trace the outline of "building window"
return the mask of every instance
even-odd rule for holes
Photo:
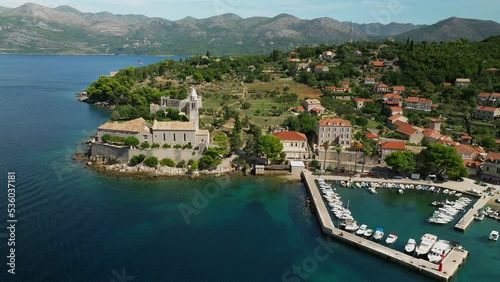
[[[176,140],[176,136],[174,132],[173,134],[173,140],[175,143]]]
[[[148,136],[147,135],[143,135],[143,139],[146,140],[148,139]]]
[[[163,140],[165,143],[166,139],[166,134],[164,132],[163,136]]]
[[[186,142],[186,133],[184,133],[184,142]]]

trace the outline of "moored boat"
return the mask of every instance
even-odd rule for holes
[[[387,237],[385,241],[386,241],[387,244],[392,244],[397,240],[398,236],[394,233],[390,233],[388,237]]]
[[[373,194],[376,194],[378,192],[374,189],[376,188],[371,187],[367,189],[370,191],[369,192]]]
[[[415,249],[416,245],[416,241],[412,238],[410,238],[405,246],[405,251],[409,253],[413,252]]]
[[[416,247],[416,254],[419,255],[424,255],[428,253],[431,249],[435,243],[437,239],[437,236],[430,234],[427,233],[422,236],[420,244]]]
[[[451,250],[450,242],[445,240],[441,240],[437,241],[428,254],[428,260],[432,263],[438,263],[442,260],[444,259],[444,258]]]
[[[490,232],[489,238],[490,240],[497,241],[499,236],[499,232],[495,230],[494,230]]]
[[[370,237],[373,233],[373,229],[367,229],[363,234],[363,236],[368,237]]]
[[[381,228],[376,228],[374,235],[373,233],[373,238],[376,240],[381,240],[384,235],[384,230]]]
[[[367,229],[368,228],[366,224],[362,224],[356,232],[356,235],[363,235]]]
[[[403,194],[404,193],[403,189],[399,189],[398,192],[399,194]]]

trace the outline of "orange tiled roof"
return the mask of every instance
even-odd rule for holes
[[[417,103],[419,102],[419,98],[417,97],[408,97],[407,100],[408,103]]]
[[[305,134],[299,132],[293,131],[285,131],[283,132],[273,133],[272,135],[277,137],[281,140],[292,140],[307,141],[307,138]]]
[[[322,65],[318,65],[314,68],[317,69],[323,69],[326,67]]]
[[[500,153],[493,152],[489,152],[486,158],[486,160],[500,160]]]
[[[394,121],[401,117],[403,115],[399,114],[395,114],[397,115],[394,115],[388,118],[390,121]]]
[[[405,86],[393,86],[393,91],[405,91]]]
[[[493,111],[497,110],[497,108],[484,106],[478,106],[477,105],[476,110],[490,112],[495,112]]]
[[[381,83],[377,85],[377,88],[388,88],[388,85],[384,84],[385,83]]]
[[[321,125],[319,126],[351,126],[351,124],[349,121],[339,118],[330,118],[328,119],[320,120],[319,124]]]
[[[398,132],[409,136],[412,135],[418,131],[417,129],[410,125],[411,126],[400,126],[395,130]]]
[[[385,66],[385,62],[383,61],[374,61],[373,64],[373,66],[377,67],[381,67]]]
[[[461,144],[455,147],[456,151],[460,154],[475,153],[480,154],[485,153],[485,149],[479,146],[475,146],[463,144]]]
[[[381,146],[382,149],[403,150],[406,150],[406,146],[405,142],[397,141],[388,141],[381,144]]]
[[[367,132],[365,135],[366,138],[373,139],[378,138],[380,137],[376,134],[371,132]]]
[[[401,107],[397,106],[397,107],[394,106],[390,108],[392,112],[397,111],[401,111],[402,113],[403,109]]]
[[[403,97],[401,95],[393,93],[388,93],[390,94],[386,94],[382,97],[389,99],[396,99],[401,100]]]

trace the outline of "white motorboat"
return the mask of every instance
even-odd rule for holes
[[[424,255],[428,253],[431,249],[437,240],[437,236],[430,234],[427,233],[422,236],[420,244],[416,247],[416,254],[419,255]]]
[[[443,189],[443,194],[448,194],[449,192],[448,188],[447,190],[446,188],[444,191]]]
[[[352,232],[357,231],[359,228],[359,226],[358,226],[356,221],[350,221],[350,223],[349,221],[345,227],[345,230]]]
[[[499,232],[495,230],[494,230],[490,232],[489,238],[490,240],[497,241],[499,236]]]
[[[374,235],[373,233],[373,237],[375,240],[379,240],[383,238],[384,234],[384,230],[381,228],[376,228]]]
[[[440,224],[446,224],[450,222],[450,220],[444,219],[442,218],[432,217],[427,220],[427,221],[431,223]]]
[[[363,236],[368,237],[370,237],[373,233],[373,229],[367,229],[363,234]]]
[[[482,221],[484,219],[485,215],[482,213],[478,213],[480,214],[476,214],[474,217],[475,220]]]
[[[370,191],[369,192],[373,194],[376,194],[378,192],[374,189],[376,188],[371,187],[367,189]]]
[[[438,263],[448,255],[448,254],[451,250],[451,246],[449,241],[444,240],[440,240],[435,243],[435,244],[431,250],[428,254],[428,260],[432,263]]]
[[[405,246],[405,251],[409,253],[413,252],[415,249],[416,245],[416,241],[412,238],[410,238]]]
[[[317,181],[320,182],[324,182],[325,180],[321,178],[318,178]]]
[[[451,190],[449,193],[449,195],[453,195],[457,192],[455,190]]]
[[[360,188],[363,186],[358,182],[355,183],[356,188]]]
[[[387,237],[385,241],[386,241],[387,244],[392,244],[397,240],[398,236],[394,233],[390,233],[388,237]]]
[[[362,224],[356,232],[356,235],[363,235],[367,229],[368,228],[366,224]]]
[[[404,193],[403,189],[399,189],[398,192],[399,194],[403,194]]]
[[[347,182],[346,185],[346,187],[350,187],[348,188],[352,187],[352,186],[351,182]]]
[[[346,182],[345,181],[341,181],[341,186],[345,187],[346,186]]]

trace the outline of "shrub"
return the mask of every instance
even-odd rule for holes
[[[132,136],[128,137],[124,140],[125,147],[126,146],[131,147],[135,147],[139,145],[140,143],[140,142],[136,137]]]
[[[160,164],[163,166],[175,167],[175,161],[173,161],[173,160],[169,158],[165,158],[161,160]]]
[[[169,144],[164,144],[162,147],[162,148],[167,149],[171,148],[171,145]]]
[[[159,144],[155,143],[154,142],[151,146],[151,148],[156,149],[157,149],[161,146]]]
[[[144,150],[145,149],[151,148],[150,147],[150,145],[148,141],[144,141],[146,142],[142,142],[140,145],[140,148]]]
[[[150,157],[145,160],[144,161],[144,165],[148,166],[149,167],[156,167],[158,164],[158,159],[155,157]]]
[[[182,147],[182,145],[178,144],[177,144],[172,147],[176,149],[181,149]]]
[[[189,143],[187,145],[186,143],[183,147],[182,145],[182,149],[191,149],[194,147]]]
[[[130,163],[133,166],[135,166],[143,162],[146,157],[144,154],[139,154],[141,155],[136,155],[131,158]]]
[[[104,134],[101,138],[101,139],[103,143],[108,143],[110,141],[111,137],[111,135],[109,134]]]
[[[182,168],[186,166],[186,161],[182,160],[178,162],[176,166],[178,168]]]

